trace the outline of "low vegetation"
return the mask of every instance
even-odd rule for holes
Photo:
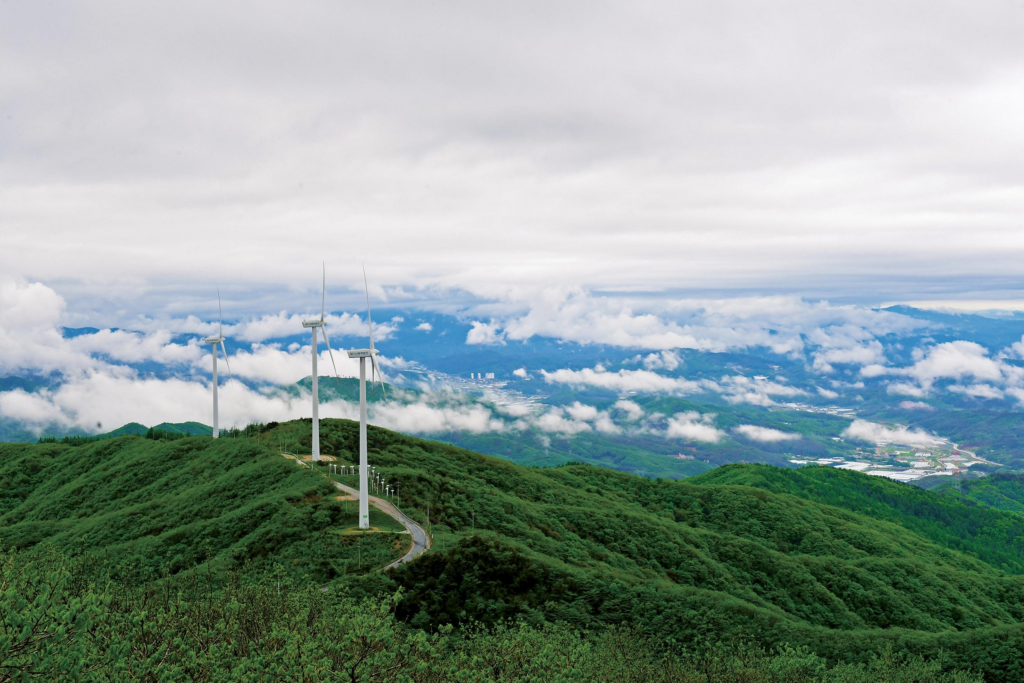
[[[447,445],[370,428],[370,460],[392,482],[401,480],[403,510],[432,530],[435,547],[422,558],[387,573],[375,571],[403,553],[403,537],[378,518],[379,533],[353,535],[355,504],[338,499],[324,469],[307,469],[279,455],[280,447],[309,452],[309,422],[297,421],[247,429],[234,439],[121,437],[76,445],[54,443],[0,445],[0,542],[4,565],[0,669],[13,680],[28,671],[63,680],[398,680],[747,681],[1024,681],[1024,578],[1009,545],[1016,513],[993,510],[911,487],[877,489],[852,472],[853,494],[840,496],[845,483],[815,472],[736,466],[683,481],[646,479],[583,464],[533,469]],[[323,450],[343,463],[354,463],[359,426],[347,420],[324,420],[320,426]]]
[[[520,620],[489,627],[467,623],[457,633],[449,625],[430,633],[409,627],[395,616],[401,594],[358,599],[343,592],[326,592],[278,573],[252,581],[233,575],[228,583],[215,590],[212,576],[200,574],[156,584],[135,585],[87,578],[96,575],[60,554],[44,551],[0,554],[0,683],[33,679],[92,682],[135,681],[185,681],[230,683],[360,681],[421,683],[542,681],[554,683],[877,683],[982,683],[979,675],[945,669],[944,662],[902,654],[889,647],[863,665],[831,664],[804,648],[769,651],[750,643],[706,644],[684,647],[654,639],[627,627],[612,627],[597,633],[584,633],[562,624],[531,625]]]

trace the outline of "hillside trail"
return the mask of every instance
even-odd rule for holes
[[[412,545],[409,551],[402,557],[387,565],[382,569],[387,570],[411,561],[425,552],[430,546],[429,536],[422,527],[390,502],[375,496],[368,496],[369,504],[370,504],[399,522],[408,532],[412,540]],[[335,481],[331,480],[335,487],[357,500],[359,494],[358,490]],[[310,467],[310,465],[294,455],[282,452],[281,455],[294,460],[303,466]]]

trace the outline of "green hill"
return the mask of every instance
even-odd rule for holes
[[[321,477],[285,459],[254,440],[195,437],[166,441],[130,436],[91,441],[75,447],[62,444],[0,444],[0,548],[28,548],[44,541],[68,552],[100,556],[141,577],[155,577],[188,571],[210,560],[219,569],[239,568],[248,563],[260,569],[271,564],[284,566],[295,576],[307,575],[323,583],[348,570],[357,571],[356,556],[369,562],[395,559],[400,553],[391,546],[392,538],[343,539],[335,532],[344,527],[344,515],[353,512],[332,497],[336,491]]]
[[[359,378],[338,378],[327,376],[318,376],[318,395],[320,404],[335,400],[344,400],[350,402],[359,402]],[[281,388],[281,392],[291,396],[297,396],[303,393],[310,394],[312,389],[312,382],[311,377],[306,377],[293,384]],[[376,383],[372,385],[367,381],[367,400],[371,402],[379,402],[385,400],[382,391]],[[384,389],[392,399],[396,396],[396,388],[385,382]],[[418,395],[418,391],[402,388],[401,394],[411,399]]]
[[[108,432],[96,435],[97,437],[110,438],[132,435],[140,436],[145,434],[148,428],[146,426],[136,422],[131,422]]]
[[[537,622],[564,621],[585,629],[629,622],[646,633],[685,642],[707,637],[753,638],[770,645],[801,644],[833,659],[858,659],[890,642],[920,652],[948,651],[966,659],[974,655],[973,638],[991,639],[993,652],[1016,657],[1024,651],[1024,580],[961,550],[987,548],[991,561],[1019,562],[1020,549],[999,549],[992,544],[1011,538],[1017,518],[997,511],[984,511],[986,523],[997,523],[997,535],[971,515],[976,509],[909,486],[898,486],[916,504],[928,498],[936,513],[919,531],[903,525],[908,516],[878,517],[818,500],[809,480],[788,493],[710,481],[718,469],[691,481],[650,480],[581,464],[542,469],[528,468],[449,446],[371,428],[369,440],[372,460],[393,480],[401,480],[403,508],[423,520],[428,504],[437,546],[431,554],[396,572],[393,580],[405,590],[397,613],[421,626],[522,617]],[[341,459],[352,462],[358,432],[352,422],[326,421],[320,436]],[[734,474],[790,471],[758,466],[724,468]],[[879,479],[831,469],[871,489]],[[304,426],[289,423],[274,430],[300,440]],[[821,497],[834,498],[824,486]]]
[[[179,423],[162,423],[152,426],[153,431],[162,431],[179,434],[184,434],[193,436],[198,435],[212,435],[212,428],[204,424],[193,421]]]
[[[189,437],[165,440],[128,436],[83,444],[0,444],[0,547],[41,548],[44,542],[129,585],[210,575],[222,582],[239,571],[259,582],[276,575],[318,587],[328,582],[342,600],[370,600],[401,624],[445,634],[449,624],[470,635],[516,619],[540,634],[557,622],[572,633],[610,634],[616,628],[657,651],[710,642],[802,647],[831,663],[866,663],[886,651],[943,658],[942,665],[983,671],[988,681],[1024,680],[1024,577],[1016,574],[1017,550],[988,547],[1009,538],[1015,514],[981,508],[911,487],[875,489],[876,479],[849,472],[850,480],[821,479],[813,469],[786,471],[760,466],[734,466],[682,481],[647,479],[583,464],[534,469],[448,445],[370,428],[370,459],[391,483],[400,482],[403,510],[432,528],[435,547],[423,557],[388,574],[367,571],[402,553],[402,539],[390,533],[347,534],[355,519],[355,508],[333,498],[334,490],[320,473],[299,467],[275,452],[277,443],[309,444],[309,421],[301,420],[265,428],[258,439]],[[321,421],[323,448],[348,464],[354,462],[359,426],[346,420]],[[277,623],[292,608],[273,607],[272,585],[262,621]],[[159,591],[137,603],[173,613]],[[379,596],[398,594],[391,613]],[[746,680],[826,680],[789,676]],[[848,498],[840,494],[848,482],[856,490]],[[997,524],[994,533],[980,519]]]
[[[190,421],[182,423],[160,423],[150,428],[156,431],[160,431],[172,434],[193,435],[212,435],[212,428],[199,422]],[[112,431],[97,435],[97,437],[111,438],[120,436],[133,435],[142,436],[150,429],[139,423],[132,422]]]
[[[797,469],[783,469],[761,465],[728,465],[688,480],[690,484],[701,485],[737,484],[795,496],[845,509],[878,520],[883,520],[897,524],[945,547],[961,551],[1011,573],[1024,574],[1024,517],[972,504],[967,506],[954,497],[921,489],[913,485],[835,468],[814,466]],[[986,480],[965,483],[965,491],[994,491],[994,485],[983,486]],[[1011,495],[1021,495],[1021,479],[1002,479]],[[1008,505],[1013,499],[1003,495],[1002,501]],[[990,498],[996,502],[995,493]]]

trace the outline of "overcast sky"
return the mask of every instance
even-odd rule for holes
[[[866,303],[930,299],[1024,299],[1024,2],[1018,0],[839,2],[307,2],[65,2],[5,0],[0,9],[0,277],[43,283],[61,293],[72,310],[181,315],[208,302],[216,283],[227,289],[237,310],[296,310],[318,285],[321,260],[338,295],[359,282],[362,261],[393,302],[472,298],[516,301],[553,289],[726,295],[787,293]]]

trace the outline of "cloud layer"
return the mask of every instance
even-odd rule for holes
[[[1015,3],[823,2],[752,8],[702,2],[422,5],[414,3],[302,3],[286,11],[261,2],[179,3],[171,13],[151,4],[113,4],[7,2],[0,11],[0,92],[5,93],[0,166],[0,271],[64,285],[74,309],[179,316],[219,283],[247,316],[319,299],[318,254],[327,256],[329,282],[358,297],[361,259],[394,298],[462,290],[486,299],[567,286],[616,291],[694,289],[800,291],[880,299],[897,290],[914,299],[973,291],[1004,296],[1019,273],[1024,134],[1014,114],[1023,108],[1024,58],[1018,45],[1023,16]],[[642,338],[651,349],[700,344],[702,334],[625,316],[620,338]]]

